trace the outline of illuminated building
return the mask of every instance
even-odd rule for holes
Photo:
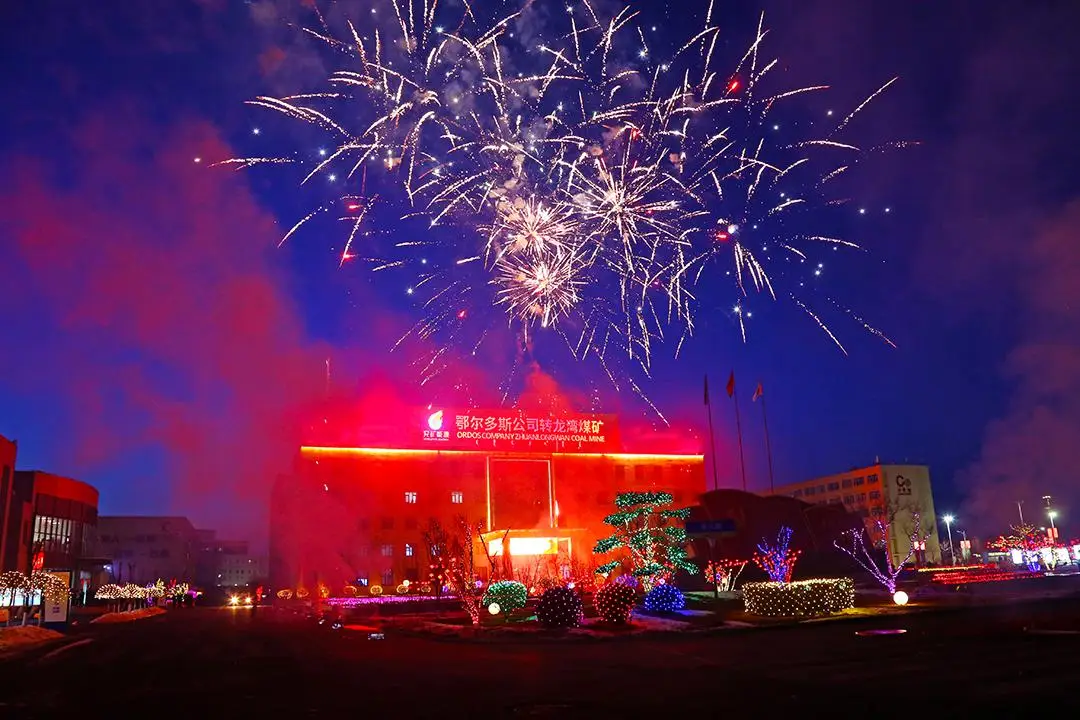
[[[918,512],[921,517],[922,532],[927,535],[924,548],[918,548],[915,558],[919,564],[941,564],[941,553],[928,466],[918,465],[892,465],[879,463],[837,474],[777,487],[773,494],[787,496],[815,504],[838,504],[862,518],[868,531],[877,539],[877,521],[892,522],[889,540],[889,551],[895,563],[900,563],[908,554],[908,537],[913,529],[913,513]]]
[[[1,459],[0,482],[6,478],[4,498],[3,569],[29,573],[36,569],[67,574],[67,580],[76,591],[91,580],[93,567],[88,556],[92,546],[97,519],[98,491],[87,483],[39,471],[8,471],[9,465]]]
[[[27,492],[17,492],[15,486],[15,473],[17,449],[17,443],[0,435],[0,570],[24,570],[29,556],[30,528],[30,515],[28,507],[24,512],[23,506],[30,501]]]
[[[169,582],[173,580],[189,582],[196,577],[202,546],[199,533],[188,518],[179,516],[101,516],[99,524],[99,540],[102,553],[111,558],[111,583],[133,583],[144,585],[155,582],[159,578]],[[198,578],[205,583],[214,578]]]
[[[504,537],[514,567],[545,565],[565,574],[572,562],[591,564],[593,544],[611,531],[602,520],[613,511],[616,492],[662,490],[673,493],[676,503],[692,504],[705,489],[703,458],[700,453],[630,452],[620,440],[617,418],[607,415],[553,415],[507,410],[452,411],[434,408],[406,413],[396,434],[358,428],[348,445],[322,437],[300,448],[293,474],[277,478],[271,500],[271,584],[275,587],[314,587],[319,581],[336,588],[344,584],[395,586],[402,581],[427,581],[430,562],[422,531],[434,519],[455,537],[459,517],[480,524],[491,555],[502,554]]]

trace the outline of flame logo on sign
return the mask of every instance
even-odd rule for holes
[[[433,413],[428,417],[427,422],[429,428],[434,431],[442,430],[443,422],[443,411],[440,410]]]

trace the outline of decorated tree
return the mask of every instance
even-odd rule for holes
[[[669,492],[624,492],[617,495],[614,502],[618,510],[604,519],[605,523],[616,529],[612,535],[597,542],[593,553],[605,554],[621,548],[627,551],[633,575],[640,579],[644,590],[648,592],[663,578],[682,570],[692,574],[698,570],[688,559],[685,547],[687,539],[684,527],[675,521],[684,521],[689,516],[690,508],[670,509],[675,499]],[[616,559],[598,567],[596,573],[605,575],[622,565],[622,560]]]
[[[792,528],[784,526],[780,530],[775,544],[771,544],[764,539],[757,546],[757,551],[753,557],[754,562],[764,571],[772,582],[787,583],[791,581],[793,569],[801,552],[790,549],[790,541],[792,534]]]
[[[718,592],[729,592],[733,591],[737,580],[747,563],[745,560],[722,560],[715,562],[709,561],[704,570],[704,576],[707,583],[715,587]]]
[[[482,600],[484,593],[478,575],[478,568],[476,560],[476,544],[482,541],[482,525],[470,523],[464,518],[458,518],[459,531],[457,535],[449,539],[447,550],[446,573],[448,584],[461,601],[464,608],[469,615],[473,625],[479,625]]]
[[[875,536],[880,539],[876,543],[868,537],[865,527],[846,531],[841,538],[845,543],[834,541],[835,547],[847,554],[876,579],[890,593],[896,593],[896,579],[915,553],[916,546],[929,536],[921,531],[921,515],[917,512],[912,512],[913,524],[912,532],[908,536],[908,548],[904,559],[895,565],[888,547],[891,534],[894,529],[895,519],[885,522],[880,520],[876,521]],[[884,561],[878,560],[874,555],[884,555]]]
[[[431,518],[422,532],[422,538],[427,550],[429,565],[429,573],[428,578],[435,595],[437,603],[442,598],[444,588],[448,582],[448,572],[447,572],[449,537],[446,531],[437,519]]]

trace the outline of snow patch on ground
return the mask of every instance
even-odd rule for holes
[[[165,609],[158,607],[147,607],[128,611],[109,613],[102,615],[91,620],[92,623],[113,623],[128,622],[138,620],[163,614],[167,612]]]
[[[13,626],[15,627],[0,628],[0,651],[7,651],[26,648],[55,640],[64,637],[60,632],[37,626]]]

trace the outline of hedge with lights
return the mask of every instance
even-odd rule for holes
[[[594,605],[598,614],[603,620],[614,623],[622,623],[627,622],[636,600],[636,593],[633,587],[620,583],[609,583],[600,588],[594,595]]]
[[[675,585],[665,584],[656,586],[645,595],[644,605],[647,610],[654,612],[674,612],[683,609],[686,603],[683,593]]]
[[[580,597],[571,589],[564,587],[555,587],[545,591],[538,602],[536,614],[539,622],[547,627],[556,628],[564,628],[575,627],[581,624],[583,617],[583,606]]]
[[[509,580],[503,580],[491,584],[487,589],[482,600],[482,606],[489,607],[494,603],[499,605],[501,612],[509,613],[526,605],[528,594],[526,586],[520,582]]]
[[[756,582],[743,584],[742,589],[745,612],[755,615],[770,617],[808,617],[832,614],[854,607],[855,593],[854,581],[850,578],[814,579],[792,582]]]

